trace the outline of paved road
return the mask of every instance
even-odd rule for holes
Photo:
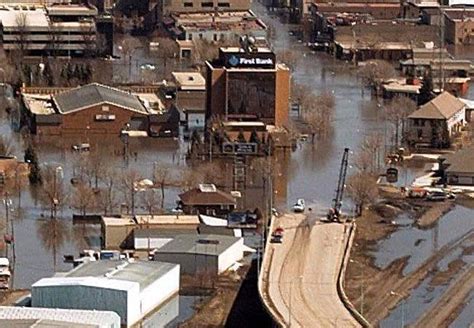
[[[273,227],[282,226],[285,230],[283,244],[269,244],[262,268],[262,290],[265,302],[282,325],[289,327],[360,327],[359,323],[355,320],[339,298],[337,291],[337,278],[343,258],[344,248],[347,242],[349,229],[343,224],[331,223],[322,223],[313,218],[307,219],[303,214],[288,214],[279,218],[273,223]]]

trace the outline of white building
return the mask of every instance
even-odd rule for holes
[[[190,274],[195,274],[201,272],[205,272],[212,275],[220,274],[242,259],[244,250],[243,238],[223,235],[204,235],[182,234],[176,236],[171,240],[156,250],[154,259],[158,261],[164,261],[179,264],[183,273]]]
[[[32,285],[32,307],[39,307],[111,311],[115,312],[120,316],[122,325],[130,326],[136,323],[146,315],[179,291],[179,265],[169,263],[137,261],[133,262],[108,260],[104,261],[89,262],[79,266],[68,273],[50,278],[44,278]]]
[[[93,328],[120,328],[120,318],[117,313],[109,311],[91,311],[63,309],[52,309],[24,307],[0,306],[0,327],[45,327],[68,328],[82,327]]]
[[[31,53],[41,53],[45,52],[52,53],[69,53],[70,55],[82,53],[86,51],[96,49],[96,26],[94,20],[98,13],[96,8],[91,6],[77,5],[55,5],[47,6],[25,5],[14,5],[0,4],[0,30],[2,37],[3,49],[7,51],[17,50],[24,51]]]

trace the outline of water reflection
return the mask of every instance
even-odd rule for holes
[[[41,241],[44,249],[51,253],[53,260],[53,270],[56,271],[57,263],[57,257],[58,249],[62,248],[66,240],[69,239],[69,231],[64,220],[59,218],[50,218],[46,219],[37,219],[37,235]]]

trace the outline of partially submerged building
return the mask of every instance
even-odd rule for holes
[[[164,261],[179,264],[181,269],[181,273],[194,275],[200,273],[204,273],[213,276],[224,272],[237,262],[243,258],[244,246],[242,238],[220,235],[205,235],[183,234],[177,236],[172,240],[156,250],[154,257],[155,261]]]
[[[474,186],[474,146],[470,145],[460,150],[453,154],[448,155],[444,164],[448,167],[445,170],[446,180],[449,185],[453,185]]]
[[[134,94],[130,92],[96,83],[62,91],[53,95],[22,94],[22,103],[21,118],[22,124],[28,126],[32,134],[47,136],[62,136],[82,134],[111,135],[119,136],[123,130],[142,131],[146,135],[160,135],[161,129],[172,129],[177,131],[178,119],[167,114],[159,104],[156,109],[146,97]]]
[[[54,308],[54,309],[34,307],[26,307],[0,306],[0,327],[23,328],[44,328],[48,327],[63,328],[121,328],[119,315],[112,311],[83,310],[67,309],[62,309]]]
[[[211,184],[201,184],[197,187],[187,191],[179,195],[179,205],[185,214],[202,214],[216,216],[225,216],[236,208],[237,203],[235,198],[229,193],[217,189],[215,185]]]
[[[44,308],[76,309],[89,310],[112,311],[120,316],[122,325],[129,327],[136,323],[149,313],[178,292],[179,288],[179,265],[170,263],[136,261],[132,262],[107,260],[109,261],[96,261],[85,263],[66,273],[50,278],[43,278],[32,285],[32,306]]]
[[[429,102],[421,106],[414,112],[408,116],[408,142],[415,146],[425,146],[437,148],[445,148],[450,146],[452,138],[459,132],[466,123],[466,116],[465,112],[466,104],[448,92],[445,91]]]

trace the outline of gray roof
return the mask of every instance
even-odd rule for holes
[[[445,120],[450,118],[464,108],[465,104],[460,100],[446,91],[445,91],[427,103],[423,105],[417,110],[408,116],[408,118],[415,119],[438,119]]]
[[[120,324],[120,317],[115,312],[109,311],[98,311],[84,310],[62,309],[38,308],[24,307],[0,306],[0,327],[10,327],[14,328],[25,327],[55,327],[76,327],[74,328],[108,327]]]
[[[138,228],[133,230],[134,239],[135,238],[145,238],[150,237],[154,238],[159,237],[168,237],[173,238],[177,235],[183,234],[183,229],[170,229],[150,228]],[[192,234],[191,231],[187,230],[185,234]],[[196,234],[198,233],[196,228],[195,230]]]
[[[241,238],[231,236],[219,235],[202,235],[186,234],[176,235],[173,240],[167,243],[156,251],[157,254],[164,253],[181,253],[196,254],[219,255],[233,245],[238,242]]]
[[[453,154],[446,156],[446,163],[450,165],[448,167],[445,172],[452,173],[469,173],[474,174],[474,145],[471,145],[460,150]]]
[[[61,93],[54,96],[54,100],[59,112],[65,114],[73,112],[99,104],[106,103],[144,114],[148,114],[146,109],[137,96],[125,91],[95,83],[94,83],[78,87]]]
[[[149,261],[134,261],[134,262],[110,260],[101,260],[99,261],[93,261],[85,263],[72,270],[62,277],[57,279],[84,277],[97,277],[103,278],[105,277],[114,280],[120,280],[138,283],[141,291],[154,282],[174,268],[177,264]]]

